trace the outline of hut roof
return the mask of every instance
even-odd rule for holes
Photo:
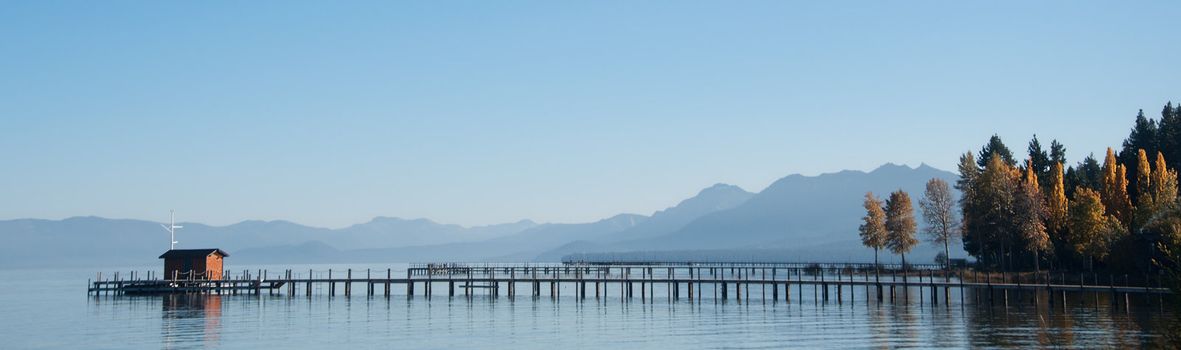
[[[208,248],[206,249],[175,249],[167,251],[159,257],[160,259],[171,258],[179,258],[202,257],[217,253],[225,257],[230,256],[226,252],[216,248]]]

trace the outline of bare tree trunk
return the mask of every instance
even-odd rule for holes
[[[999,244],[998,246],[997,261],[997,266],[998,270],[1004,270],[1004,249],[1003,244]]]
[[[875,265],[874,263],[875,271],[875,282],[880,282],[880,272],[879,265],[880,267],[878,256],[879,250],[880,249],[875,247]]]
[[[945,256],[945,282],[949,282],[949,275],[951,264],[949,253],[949,238],[946,234],[944,238]]]
[[[905,283],[907,280],[907,266],[905,258],[905,253],[901,253],[902,267],[901,265],[903,281]]]
[[[1040,273],[1040,266],[1039,251],[1035,250],[1034,251],[1035,275]]]

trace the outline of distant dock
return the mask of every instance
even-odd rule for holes
[[[380,270],[270,271],[223,271],[219,280],[200,279],[202,273],[181,274],[166,279],[150,274],[99,275],[88,284],[88,293],[96,295],[175,294],[184,293],[299,295],[354,296],[356,287],[361,287],[360,295],[389,297],[395,289],[402,289],[407,297],[419,295],[429,298],[441,295],[435,288],[445,288],[447,297],[482,295],[494,297],[545,296],[560,298],[564,286],[572,290],[574,299],[618,297],[623,300],[653,301],[657,298],[698,300],[749,301],[753,289],[757,300],[790,302],[811,291],[812,300],[838,303],[874,300],[908,301],[913,298],[932,305],[953,303],[951,290],[956,290],[961,303],[970,289],[976,302],[1009,304],[1011,293],[1035,304],[1067,302],[1067,292],[1094,294],[1096,304],[1100,294],[1109,294],[1111,302],[1128,306],[1132,295],[1155,297],[1159,303],[1171,292],[1154,276],[1043,273],[1037,274],[975,272],[964,270],[943,271],[936,265],[909,265],[904,273],[898,265],[823,263],[734,263],[654,262],[640,264],[612,263],[567,263],[563,265],[438,263],[411,264],[403,276],[394,276],[393,269]]]

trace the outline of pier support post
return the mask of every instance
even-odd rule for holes
[[[936,286],[932,283],[930,286],[931,302],[932,305],[938,305],[938,290]]]

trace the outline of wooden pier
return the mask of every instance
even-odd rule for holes
[[[685,263],[649,264],[474,264],[452,263],[411,264],[406,270],[386,269],[307,271],[224,271],[220,280],[202,280],[199,273],[183,274],[164,279],[148,274],[100,275],[88,284],[88,292],[97,295],[198,293],[239,294],[354,296],[354,287],[362,287],[361,295],[388,297],[398,289],[406,296],[486,296],[514,298],[520,296],[560,298],[563,290],[572,290],[574,299],[603,299],[617,297],[621,300],[653,301],[657,298],[749,302],[753,290],[756,299],[789,302],[794,299],[802,302],[806,293],[816,302],[895,301],[946,304],[954,303],[952,290],[964,304],[966,291],[973,291],[974,302],[1010,304],[1010,296],[1035,303],[1066,303],[1069,293],[1088,293],[1096,295],[1108,294],[1113,303],[1128,305],[1132,296],[1155,297],[1159,303],[1171,292],[1151,276],[1134,279],[1127,275],[1101,277],[1096,274],[1022,274],[940,270],[927,268],[901,270],[901,266],[862,264],[774,263]],[[445,288],[446,293],[434,291],[436,287]]]

